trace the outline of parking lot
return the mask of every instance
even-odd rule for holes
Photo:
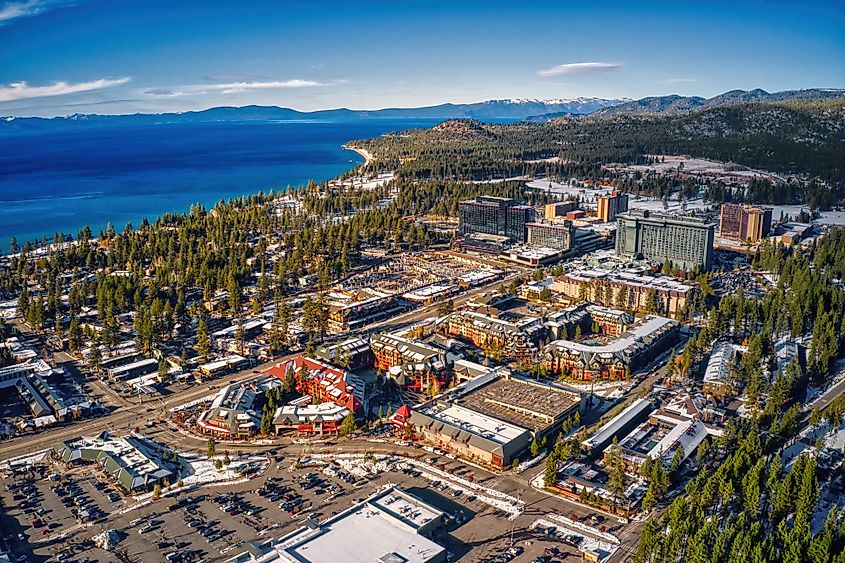
[[[68,531],[105,518],[124,505],[124,497],[96,472],[84,469],[71,471],[60,474],[45,467],[43,471],[21,473],[13,479],[3,479],[0,489],[0,499],[4,508],[3,523],[3,540],[9,552],[21,560],[25,557],[36,561],[50,555],[54,544],[50,539],[64,531]],[[33,556],[31,545],[43,545]]]
[[[0,494],[4,508],[3,530],[14,557],[26,561],[58,560],[67,562],[124,561],[224,561],[247,540],[262,540],[283,535],[303,525],[306,517],[323,520],[368,497],[385,484],[397,484],[447,513],[450,523],[437,539],[457,560],[471,562],[515,562],[580,560],[578,549],[542,528],[529,529],[539,514],[562,509],[556,500],[537,493],[525,499],[525,513],[509,520],[508,513],[471,491],[456,489],[449,479],[458,478],[516,496],[521,495],[522,485],[509,477],[491,474],[439,453],[424,453],[420,461],[445,473],[445,479],[435,480],[412,468],[362,474],[343,462],[305,458],[301,465],[295,465],[296,456],[286,457],[282,454],[272,457],[267,472],[246,482],[205,487],[133,506],[136,501],[115,493],[108,478],[89,466],[58,474],[49,465],[44,471],[3,479]],[[121,538],[114,549],[107,551],[93,545],[91,538],[109,529],[117,530]]]

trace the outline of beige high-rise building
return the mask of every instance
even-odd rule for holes
[[[724,203],[720,209],[720,236],[744,242],[749,241],[753,243],[767,237],[771,228],[772,216],[772,207],[770,207]]]
[[[575,202],[569,201],[562,202],[557,202],[546,204],[544,208],[544,218],[547,220],[565,216],[567,212],[574,210],[576,206]]]
[[[627,194],[621,193],[615,191],[611,194],[606,196],[598,196],[598,202],[597,215],[603,222],[610,222],[615,220],[617,214],[626,212],[628,209],[628,198]]]

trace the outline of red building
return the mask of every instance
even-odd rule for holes
[[[312,397],[312,402],[316,404],[331,402],[346,408],[358,414],[362,408],[362,401],[355,394],[355,389],[349,380],[354,376],[349,371],[305,356],[301,354],[285,362],[280,363],[270,368],[265,372],[283,380],[287,377],[289,370],[293,375],[297,391],[301,393]]]

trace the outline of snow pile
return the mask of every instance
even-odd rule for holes
[[[213,401],[217,394],[218,393],[214,393],[203,397],[171,408],[170,411],[172,413],[176,413],[183,410],[205,403]]]
[[[116,529],[109,529],[102,533],[94,536],[93,536],[92,540],[97,547],[106,551],[110,551],[119,543],[122,538],[121,534]]]
[[[521,463],[517,467],[515,471],[517,473],[521,473],[526,470],[537,465],[541,461],[546,457],[547,453],[544,451],[535,457]]]
[[[249,466],[258,464],[264,467],[269,463],[269,459],[262,456],[250,456],[232,459],[229,464],[224,464],[220,470],[215,467],[216,461],[211,459],[205,459],[192,454],[185,455],[181,454],[188,467],[189,474],[182,479],[185,485],[191,485],[233,481],[242,477],[242,472]]]
[[[14,467],[25,466],[33,466],[43,461],[50,449],[46,449],[37,452],[25,454],[25,455],[9,459],[0,464],[0,468],[5,469],[10,469]]]

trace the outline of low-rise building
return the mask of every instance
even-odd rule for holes
[[[502,277],[504,272],[502,270],[491,268],[482,268],[480,269],[468,272],[457,277],[455,280],[458,284],[460,288],[465,289],[486,285],[491,283]]]
[[[142,358],[142,359],[108,369],[107,373],[110,378],[115,381],[120,380],[120,381],[139,377],[147,374],[156,372],[158,367],[158,361],[154,358]]]
[[[329,328],[334,331],[354,330],[371,323],[388,318],[402,311],[403,307],[397,300],[394,295],[372,289],[366,288],[348,296],[348,299],[329,302]]]
[[[704,386],[704,392],[719,398],[723,399],[731,392],[732,378],[732,369],[736,366],[738,347],[729,342],[723,341],[714,343],[705,371],[703,380]]]
[[[449,283],[438,283],[422,287],[403,294],[402,298],[408,301],[421,304],[429,305],[435,302],[446,299],[458,293],[460,288],[457,285]]]
[[[35,429],[51,425],[64,420],[74,412],[81,413],[85,412],[91,405],[86,402],[69,402],[58,389],[48,381],[54,370],[44,360],[36,360],[0,368],[0,389],[13,389],[27,406],[32,416],[31,424]]]
[[[246,358],[237,354],[232,354],[227,356],[214,360],[198,366],[197,370],[200,375],[206,377],[215,377],[245,366],[249,362]]]
[[[68,466],[90,463],[99,465],[101,469],[111,477],[127,492],[143,492],[153,490],[155,485],[163,486],[174,483],[178,478],[178,474],[163,458],[163,453],[168,449],[151,441],[133,436],[114,437],[104,433],[94,437],[81,437],[56,444],[52,451],[55,460]]]
[[[480,376],[489,374],[494,372],[504,377],[509,377],[511,373],[510,369],[504,366],[487,366],[463,359],[459,359],[454,362],[453,367],[453,372],[455,379],[458,383],[463,383]]]
[[[259,319],[250,319],[242,323],[237,323],[225,328],[216,331],[210,334],[210,342],[215,349],[222,350],[226,350],[228,342],[237,340],[241,332],[244,340],[250,340],[262,333],[267,322],[266,320],[258,318]]]
[[[201,413],[196,422],[196,426],[201,432],[223,438],[243,439],[252,436],[259,430],[260,420],[260,408],[263,403],[263,394],[266,390],[280,386],[281,382],[275,378],[267,377],[262,379],[239,383],[232,383],[222,388],[212,401],[210,407]]]
[[[534,267],[544,266],[558,262],[566,255],[568,251],[550,247],[527,245],[519,245],[502,252],[500,258],[508,261],[527,266]]]
[[[578,394],[557,387],[507,375],[497,370],[492,370],[459,385],[428,402],[413,407],[409,421],[417,437],[470,460],[496,467],[506,467],[526,451],[533,439],[551,435],[561,427],[563,420],[579,409],[581,400]]]
[[[679,325],[676,321],[659,316],[649,315],[613,340],[603,343],[575,342],[563,339],[551,342],[543,351],[542,362],[550,373],[560,374],[574,379],[588,381],[598,379],[623,379],[628,377],[631,370],[646,364],[678,342]]]
[[[492,254],[497,255],[503,252],[510,244],[510,240],[507,236],[477,232],[465,234],[459,244],[465,251],[486,254]]]
[[[680,458],[683,462],[695,451],[702,442],[710,436],[721,436],[722,428],[702,421],[703,414],[695,399],[687,393],[683,392],[676,396],[664,407],[651,413],[648,418],[627,435],[619,440],[620,451],[623,459],[632,472],[639,473],[639,469],[647,459],[661,462],[664,466],[669,467],[680,448],[682,452]]]
[[[262,543],[247,542],[242,552],[229,559],[227,563],[337,563],[343,561],[383,563],[444,563],[447,559],[447,550],[430,539],[444,523],[445,515],[441,510],[392,485],[322,522],[306,519],[303,526],[280,538],[268,540]]]
[[[636,400],[610,419],[589,437],[581,442],[582,446],[594,455],[603,451],[611,444],[614,438],[618,439],[624,436],[648,417],[650,413],[654,411],[655,407],[651,401],[645,398],[641,398]]]
[[[275,413],[272,424],[276,434],[280,434],[286,431],[295,431],[301,434],[315,434],[320,436],[337,434],[344,419],[351,413],[349,409],[331,402],[316,404],[302,405],[289,404],[278,408]]]

